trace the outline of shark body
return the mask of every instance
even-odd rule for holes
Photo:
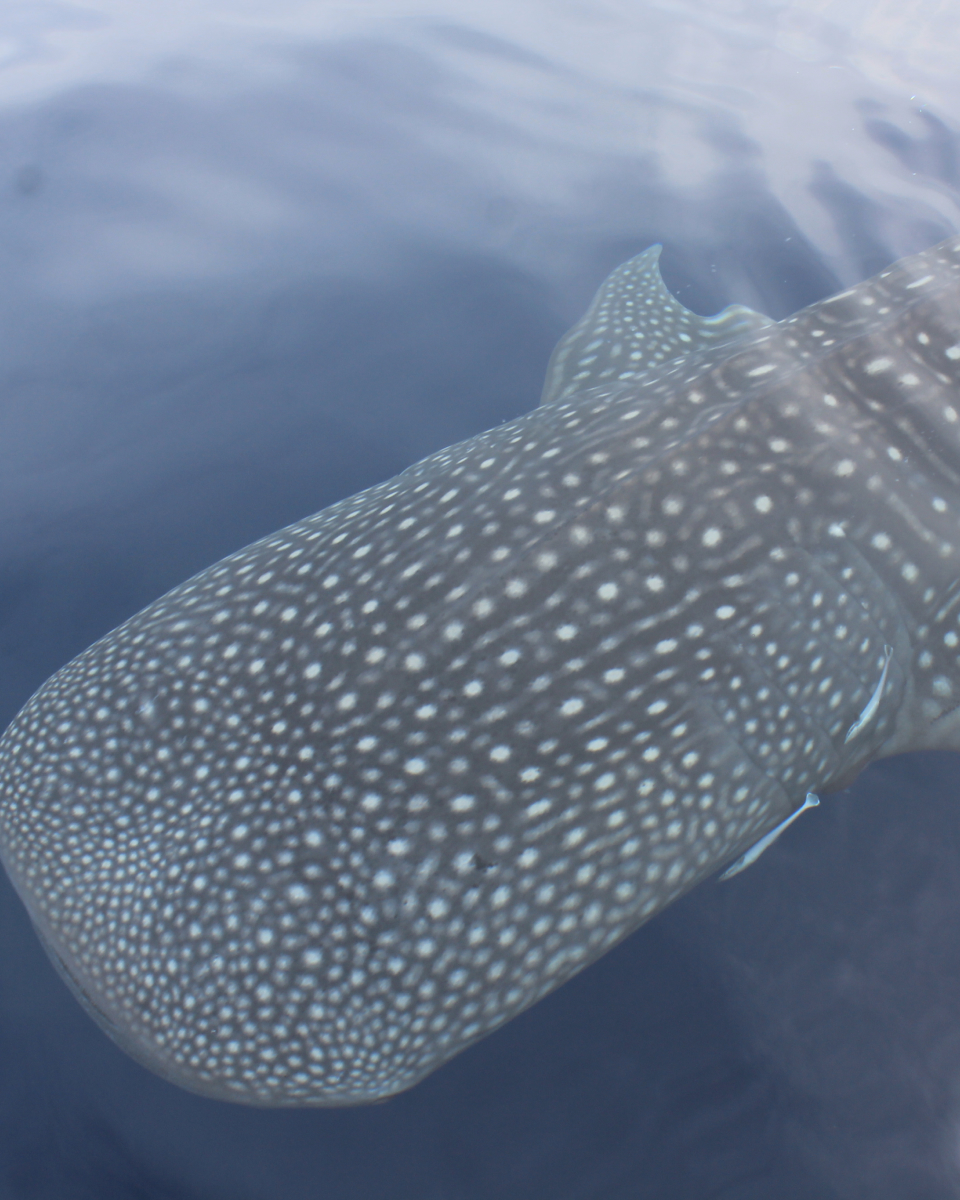
[[[406,1088],[563,982],[698,882],[745,852],[814,796],[840,788],[874,758],[918,747],[960,748],[960,238],[953,238],[778,324],[740,307],[706,319],[688,312],[662,287],[654,248],[616,270],[552,357],[541,406],[230,556],[161,598],[63,668],[26,704],[0,741],[0,854],[54,961],[90,1013],[132,1055],[167,1078],[202,1094],[259,1105],[336,1105],[374,1101]]]

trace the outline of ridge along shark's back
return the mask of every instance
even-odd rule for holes
[[[240,551],[167,594],[64,667],[31,698],[0,741],[0,851],[49,953],[89,1011],[125,1049],[168,1078],[203,1094],[263,1105],[350,1104],[403,1090],[564,981],[678,896],[772,831],[810,795],[836,789],[875,757],[913,747],[957,745],[960,464],[960,239],[952,239],[778,325],[737,306],[706,320],[688,313],[662,287],[654,248],[616,271],[552,357],[543,404],[532,413],[423,460],[400,475]]]

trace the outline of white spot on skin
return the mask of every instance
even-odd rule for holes
[[[888,357],[879,357],[865,364],[865,370],[868,375],[875,375],[890,369],[893,365],[893,360]]]
[[[542,798],[527,806],[525,811],[528,819],[535,819],[543,815],[551,809],[552,803],[548,798]]]

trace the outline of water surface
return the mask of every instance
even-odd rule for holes
[[[613,266],[658,240],[667,284],[698,313],[739,301],[778,319],[956,231],[960,191],[960,19],[949,4],[584,3],[351,5],[170,3],[151,12],[104,0],[94,5],[34,4],[0,12],[0,512],[0,717],[5,723],[51,671],[168,588],[235,548],[536,404],[550,350]],[[8,884],[0,885],[0,1198],[251,1200],[582,1200],[807,1197],[938,1200],[960,1194],[960,954],[960,855],[953,756],[919,755],[883,763],[799,822],[751,869],[722,887],[709,881],[576,979],[407,1094],[379,1107],[342,1111],[264,1112],[204,1101],[162,1082],[130,1062],[83,1014],[48,965]]]

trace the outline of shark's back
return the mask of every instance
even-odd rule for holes
[[[175,589],[63,668],[31,699],[0,741],[0,850],[45,943],[89,1011],[134,1055],[172,1080],[209,1095],[260,1104],[342,1104],[377,1099],[405,1088],[552,989],[769,831],[813,794],[839,786],[875,757],[916,745],[955,745],[960,559],[956,545],[960,491],[960,239],[952,239],[778,325],[739,307],[707,320],[688,314],[663,290],[651,251],[619,270],[553,357],[542,406],[237,553]]]

